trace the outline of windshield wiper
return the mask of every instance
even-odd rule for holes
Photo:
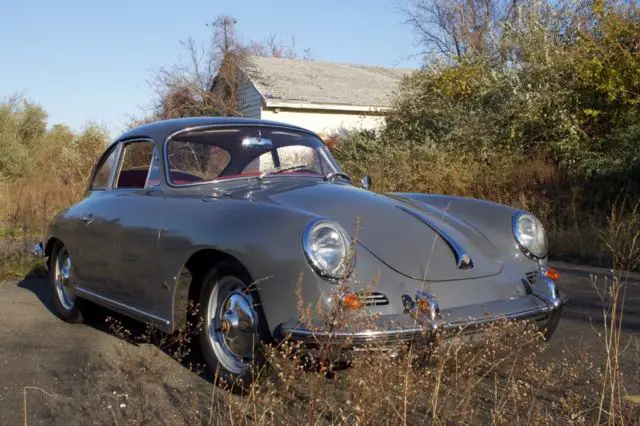
[[[342,177],[351,182],[351,181],[350,177],[346,174],[342,172],[331,172],[326,175],[325,175],[323,179],[326,181],[332,181],[337,177]]]
[[[300,164],[298,165],[294,165],[275,168],[268,171],[266,171],[262,173],[258,176],[258,179],[261,180],[266,176],[273,174],[276,174],[287,171],[291,171],[301,169],[307,169],[310,167],[304,164]]]

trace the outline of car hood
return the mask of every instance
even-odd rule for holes
[[[282,178],[280,184],[268,184],[246,190],[244,195],[232,190],[233,196],[241,195],[246,199],[274,203],[336,221],[356,240],[359,245],[394,270],[411,278],[438,281],[476,278],[498,274],[501,270],[503,261],[498,251],[482,233],[472,225],[443,210],[424,203],[390,194],[379,194],[341,183],[319,183],[315,180]],[[471,262],[465,265],[461,255],[467,255]]]

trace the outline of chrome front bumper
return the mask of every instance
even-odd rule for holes
[[[301,343],[305,346],[316,347],[329,343],[345,348],[358,349],[368,347],[382,347],[417,341],[427,342],[438,336],[446,337],[474,332],[479,328],[503,320],[527,320],[537,323],[542,327],[555,327],[568,298],[560,293],[554,281],[540,273],[538,279],[530,294],[522,297],[475,305],[460,306],[436,312],[420,310],[416,305],[410,307],[401,314],[385,316],[375,321],[375,326],[365,330],[350,330],[328,331],[320,329],[314,330],[298,326],[289,326],[284,324],[277,329],[276,338],[280,340],[286,339]]]

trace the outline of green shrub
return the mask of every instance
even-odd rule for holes
[[[50,218],[60,210],[82,197],[90,172],[99,155],[104,151],[108,139],[105,130],[94,126],[89,126],[79,133],[75,133],[63,125],[54,125],[48,129],[47,115],[41,107],[19,97],[12,97],[0,103],[0,187],[0,229],[4,229],[2,239],[29,238],[39,235]],[[8,261],[10,256],[3,256],[2,261]]]

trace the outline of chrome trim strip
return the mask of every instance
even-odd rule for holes
[[[512,312],[498,314],[477,318],[470,317],[465,320],[461,315],[454,321],[443,320],[441,316],[447,316],[447,312],[443,311],[440,318],[433,320],[426,315],[421,316],[414,307],[411,313],[420,326],[416,327],[392,329],[370,330],[350,332],[346,331],[312,331],[301,327],[285,328],[281,334],[306,343],[317,343],[335,338],[338,342],[348,339],[353,339],[356,344],[363,341],[383,341],[393,338],[411,339],[420,334],[425,334],[429,337],[433,337],[434,333],[441,332],[447,333],[471,331],[475,328],[501,320],[516,320],[539,319],[544,318],[558,310],[563,301],[558,298],[559,304],[551,302],[550,298],[535,294],[527,297],[534,297],[544,302],[544,306],[533,307]]]
[[[430,322],[423,327],[385,330],[371,330],[356,332],[341,332],[313,331],[302,328],[294,328],[283,330],[283,336],[289,336],[296,340],[308,342],[315,342],[335,338],[340,340],[351,339],[358,341],[364,341],[383,340],[396,337],[397,338],[409,339],[425,333],[429,336],[438,331],[449,332],[456,332],[459,328],[463,332],[467,329],[473,329],[483,325],[502,320],[521,320],[538,318],[542,318],[549,314],[553,309],[546,307],[538,309],[532,309],[499,315],[494,317],[455,321],[455,322],[448,323],[443,320],[438,320]]]
[[[439,228],[426,216],[414,210],[404,206],[398,205],[396,207],[408,213],[428,226],[439,236],[445,241],[452,251],[455,257],[456,263],[458,269],[471,269],[473,266],[473,262],[470,256],[466,252],[463,247],[459,244],[450,236]]]
[[[544,307],[527,309],[510,313],[496,315],[491,317],[467,320],[460,320],[443,324],[441,328],[448,330],[459,327],[472,327],[482,325],[501,320],[511,320],[527,318],[540,316],[541,317],[549,313],[552,310],[548,306]]]
[[[294,328],[284,331],[284,335],[289,334],[293,336],[306,336],[313,337],[315,336],[324,338],[329,337],[356,338],[374,338],[388,336],[412,334],[417,334],[425,332],[423,328],[418,327],[416,328],[410,328],[391,330],[368,330],[356,332],[343,332],[337,331],[333,332],[323,331],[313,331],[302,328]]]
[[[170,321],[126,304],[113,300],[81,287],[76,287],[76,294],[81,297],[112,308],[117,311],[121,311],[123,314],[128,315],[155,323],[159,324],[165,327],[170,327]]]

